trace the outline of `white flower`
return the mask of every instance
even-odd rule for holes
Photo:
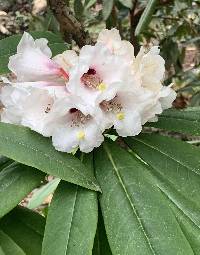
[[[127,75],[126,71],[128,67],[126,62],[121,61],[120,58],[111,54],[108,49],[101,45],[97,45],[95,46],[84,46],[81,50],[78,64],[72,69],[69,81],[67,85],[68,90],[73,94],[79,96],[89,104],[95,106],[99,102],[112,99],[116,94],[116,92],[122,84],[122,82]]]
[[[153,93],[152,99],[149,103],[144,109],[141,115],[142,119],[142,124],[144,124],[148,121],[157,121],[157,114],[161,114],[163,110],[171,107],[173,102],[176,97],[176,92],[168,86],[168,87],[161,85],[164,78],[165,70],[165,62],[163,58],[159,55],[160,51],[158,47],[154,46],[146,54],[143,47],[141,47],[140,51],[136,57],[133,63],[133,74],[136,80],[136,84],[143,88],[144,94],[145,91]],[[134,86],[131,87],[134,89]]]
[[[100,146],[104,139],[102,132],[93,114],[93,110],[87,105],[79,98],[75,96],[70,96],[56,102],[52,110],[53,114],[55,114],[55,120],[61,122],[56,128],[52,136],[53,145],[57,150],[65,152],[71,152],[75,149],[79,147],[81,151],[87,153],[91,151],[96,147]]]
[[[154,92],[159,92],[162,87],[162,82],[164,77],[165,71],[165,62],[163,58],[159,55],[159,49],[156,45],[150,49],[150,50],[146,55],[143,47],[141,47],[140,51],[136,57],[133,64],[133,72],[138,81],[141,85],[143,87]]]
[[[1,116],[1,121],[4,122],[14,124],[20,124],[24,126],[28,127],[37,132],[47,137],[51,136],[53,130],[55,125],[57,125],[51,117],[50,112],[52,107],[54,103],[54,97],[46,90],[31,87],[25,88],[21,86],[17,87],[9,86],[4,86],[2,89],[0,99],[4,107]]]
[[[142,129],[141,116],[142,112],[143,112],[145,107],[149,105],[149,101],[152,102],[151,93],[146,93],[144,94],[136,92],[118,91],[116,97],[108,101],[103,100],[100,104],[100,108],[102,112],[102,118],[101,125],[105,125],[106,128],[112,127],[113,125],[119,135],[124,137],[129,136],[134,136],[140,133]]]
[[[48,81],[57,80],[61,78],[68,80],[69,76],[67,72],[60,66],[55,61],[51,60],[52,53],[47,44],[48,41],[45,39],[38,39],[34,40],[31,35],[25,32],[22,37],[17,47],[17,54],[11,56],[9,61],[8,68],[17,76],[17,80],[25,82],[28,81]]]
[[[121,37],[118,30],[114,28],[110,30],[106,29],[102,30],[99,35],[97,41],[97,43],[100,43],[106,46],[112,53],[112,54],[117,55],[122,57],[124,61],[129,62],[131,63],[135,57],[134,56],[134,48],[132,44],[128,41],[124,40],[121,40]]]
[[[7,123],[15,124],[19,124],[21,123],[22,115],[24,111],[25,110],[20,107],[20,104],[24,102],[26,99],[27,94],[28,94],[26,90],[19,88],[15,88],[11,86],[5,86],[1,88],[0,101],[3,106],[3,109],[1,115],[1,121]]]
[[[83,152],[87,153],[100,146],[104,139],[103,132],[113,126],[121,137],[138,135],[142,129],[142,125],[149,121],[157,121],[157,115],[171,106],[176,94],[170,86],[166,87],[162,85],[165,71],[164,60],[159,54],[159,47],[153,47],[146,54],[143,47],[135,59],[134,54],[134,48],[129,42],[121,40],[119,32],[115,29],[101,31],[96,46],[84,46],[80,51],[79,57],[73,50],[68,50],[51,59],[52,55],[45,38],[34,40],[28,33],[24,34],[17,48],[17,54],[9,58],[9,68],[17,76],[16,82],[11,82],[5,78],[1,78],[6,85],[1,89],[0,98],[3,109],[1,116],[1,121],[25,126],[47,137],[52,137],[52,142],[56,150],[70,153],[78,148]]]

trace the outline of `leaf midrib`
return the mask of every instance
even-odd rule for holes
[[[118,179],[123,189],[128,201],[129,201],[131,208],[132,208],[137,220],[144,235],[146,241],[149,246],[150,249],[153,255],[156,255],[155,251],[146,232],[145,233],[145,228],[139,216],[136,208],[132,200],[131,199],[130,195],[129,195],[127,190],[124,184],[121,176],[119,172],[111,154],[108,147],[104,144],[104,148],[109,159],[113,167],[114,171],[115,172]]]
[[[169,195],[159,186],[157,186],[161,192],[163,194],[164,194],[165,197],[174,205],[175,205],[175,207],[179,209],[185,216],[186,217],[200,230],[200,226],[199,226],[195,223],[193,219],[191,219],[191,217],[187,214],[188,213],[184,211],[181,207],[177,205]]]

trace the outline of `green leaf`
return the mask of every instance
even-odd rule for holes
[[[122,5],[128,8],[132,9],[133,5],[133,0],[118,0]]]
[[[77,184],[86,188],[94,190],[99,191],[100,189],[93,175],[90,170],[85,167],[80,161],[71,154],[63,153],[56,151],[52,145],[51,140],[40,135],[35,132],[31,131],[30,129],[10,124],[0,123],[0,154],[1,154],[19,162],[36,168],[44,172],[62,179],[72,183]]]
[[[185,214],[175,206],[171,205],[171,206],[173,209],[176,216],[178,222],[181,227],[182,231],[186,237],[190,244],[194,252],[194,254],[200,254],[200,245],[199,238],[200,230]]]
[[[0,222],[0,228],[26,253],[24,254],[31,255],[37,255],[41,254],[42,241],[43,237],[45,223],[45,219],[43,217],[36,213],[32,211],[25,209],[21,208],[17,208],[11,212],[3,218]]]
[[[6,234],[2,231],[0,229],[0,246],[5,255],[26,255],[20,247]],[[0,253],[1,255],[1,251]]]
[[[82,2],[82,0],[74,0],[74,8],[75,16],[79,19],[81,19],[84,9]]]
[[[148,124],[148,126],[152,126],[157,128],[161,128],[161,129],[174,131],[199,136],[200,134],[200,107],[196,107],[192,108],[188,108],[185,110],[177,110],[173,109],[164,111],[164,113],[163,114],[159,116],[159,118],[158,122],[153,122]]]
[[[12,164],[3,169],[0,173],[0,202],[1,200],[0,207],[0,218],[6,214],[11,210],[29,193],[36,187],[39,185],[44,178],[45,175],[39,171],[30,167],[16,163],[12,163]]]
[[[9,165],[13,163],[13,161],[12,160],[7,158],[8,157],[0,156],[0,172],[2,170]]]
[[[17,49],[17,46],[22,36],[23,35],[14,35],[1,40],[0,41],[0,74],[8,73],[9,72],[8,65],[9,58],[10,56],[15,54]],[[49,42],[49,46],[52,50],[53,56],[57,54],[61,53],[68,48],[68,45],[64,43],[60,36],[54,34],[50,32],[42,32],[36,31],[38,32],[31,32],[31,34],[35,39],[42,38],[47,38]]]
[[[98,0],[86,0],[84,4],[84,7],[86,10],[93,6],[96,2]]]
[[[166,197],[166,202],[171,204],[178,210],[184,215],[184,222],[189,221],[200,235],[200,163],[200,150],[196,147],[181,141],[167,137],[152,134],[150,135],[144,134],[132,139],[125,139],[126,143],[151,167],[149,169],[154,177],[158,187]],[[191,233],[190,227],[187,231],[187,235]]]
[[[109,244],[107,238],[107,237],[103,220],[102,214],[99,208],[98,224],[97,229],[97,230],[94,243],[93,252],[92,254],[95,255],[112,255]]]
[[[152,16],[154,12],[156,5],[158,1],[156,0],[149,0],[145,9],[140,19],[135,31],[135,35],[137,36],[143,32],[148,26],[152,18]]]
[[[130,139],[125,139],[126,143],[146,162],[154,169],[154,175],[159,179],[163,179],[162,184],[169,188],[170,186],[177,191],[177,193],[187,198],[197,205],[200,203],[200,150],[196,147],[184,142],[168,137],[153,134],[149,135],[148,134],[144,134],[137,137]]]
[[[102,194],[99,196],[107,234],[111,249],[114,255],[121,254],[132,255],[134,250],[134,255],[149,254],[153,254],[166,255],[166,251],[170,254],[193,255],[194,254],[190,245],[183,233],[165,198],[159,188],[154,181],[153,177],[146,166],[135,157],[113,143],[104,144],[104,148],[99,149],[96,154],[95,163],[96,175],[102,189]]]
[[[50,207],[48,213],[43,244],[42,255],[53,255],[57,254],[62,255],[75,255],[75,254],[79,255],[92,254],[93,243],[96,231],[98,211],[97,202],[97,195],[95,192],[84,189],[75,185],[70,184],[62,181],[59,185],[55,193]]]
[[[114,5],[114,0],[108,0],[110,1],[106,0],[103,0],[103,7],[102,11],[103,19],[106,20],[107,20],[111,13]]]
[[[0,248],[0,255],[6,255],[3,251],[1,247]]]
[[[55,178],[48,183],[44,185],[36,191],[33,194],[33,195],[29,201],[27,208],[32,209],[36,208],[42,204],[45,199],[46,198],[51,194],[54,192],[58,185],[60,181],[60,179],[59,178]]]

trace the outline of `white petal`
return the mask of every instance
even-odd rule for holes
[[[97,43],[100,43],[104,45],[113,53],[117,51],[121,46],[121,38],[118,30],[114,28],[110,30],[106,29],[101,31],[97,40]]]
[[[134,49],[133,45],[128,41],[124,40],[121,42],[121,46],[119,52],[118,50],[118,55],[122,56],[124,59],[126,61],[131,63],[135,58],[134,53]]]
[[[4,122],[16,124],[18,124],[21,122],[23,114],[25,109],[22,106],[26,99],[29,94],[29,92],[24,89],[20,88],[16,88],[9,86],[5,86],[1,89],[0,100],[1,104],[4,106],[3,113],[2,111],[1,117],[1,121]]]
[[[55,149],[59,151],[71,153],[74,149],[78,147],[78,140],[76,134],[77,134],[77,130],[76,129],[72,129],[65,127],[59,127],[61,128],[57,128],[57,130],[53,133],[52,138],[53,145],[55,148]]]
[[[159,55],[159,48],[156,46],[151,48],[149,52],[146,55],[143,47],[142,47],[133,64],[133,71],[138,81],[141,85],[143,87],[147,89],[156,93],[160,91],[162,85],[161,83],[164,77],[165,69],[165,62],[163,58]]]
[[[51,136],[52,131],[52,127],[54,127],[54,121],[49,113],[50,110],[54,102],[54,100],[46,90],[38,89],[34,88],[30,88],[30,94],[26,99],[26,100],[23,104],[24,109],[24,113],[22,117],[22,122],[21,120],[22,125],[26,126],[39,133],[43,135],[44,136]]]
[[[103,141],[104,139],[104,138],[101,131],[97,125],[95,121],[90,121],[86,126],[84,129],[85,134],[85,138],[79,142],[79,146],[81,151],[87,153],[91,152],[95,147],[99,147]]]
[[[19,53],[23,52],[24,48],[28,48],[26,47],[33,48],[37,48],[41,50],[47,57],[51,58],[52,54],[50,48],[46,45],[48,44],[48,40],[45,38],[36,39],[35,42],[32,36],[28,33],[26,32],[25,31],[17,47],[17,52]]]
[[[78,57],[75,51],[71,50],[67,50],[65,51],[61,54],[57,55],[52,59],[67,72],[69,72],[72,67],[76,65],[78,61]]]
[[[123,120],[119,120],[116,118],[114,122],[114,127],[119,135],[123,137],[139,135],[138,134],[141,132],[142,128],[141,120],[140,115],[137,111],[132,112],[134,111],[128,112],[130,111],[125,111],[124,114],[124,118]]]
[[[174,100],[175,100],[177,95],[175,91],[172,88],[164,86],[163,87],[160,92],[160,102],[163,110],[167,109],[172,107],[172,104]]]
[[[6,86],[2,87],[0,96],[0,100],[3,105],[7,107],[11,106],[15,106],[19,105],[22,100],[26,98],[25,97],[29,95],[28,91],[23,88],[15,88],[11,86],[7,85],[9,86]]]
[[[67,87],[70,92],[76,95],[81,97],[88,104],[94,106],[102,100],[109,100],[115,96],[119,88],[118,84],[120,84],[122,80],[126,77],[128,80],[127,73],[127,63],[123,64],[120,57],[112,55],[106,48],[101,45],[97,45],[95,46],[85,46],[81,49],[79,62],[72,70],[70,74],[70,78]],[[84,74],[88,72],[89,69],[94,69],[97,73],[102,81],[103,89],[97,88],[89,88],[82,83],[81,78]]]
[[[48,40],[45,38],[39,38],[41,39],[36,39],[35,42],[36,47],[40,49],[46,56],[50,58],[52,57],[52,53],[50,48],[49,48],[47,44],[48,44]]]
[[[58,79],[61,75],[60,71],[60,67],[55,63],[46,55],[43,52],[40,48],[36,46],[34,41],[33,39],[29,34],[25,33],[22,38],[18,46],[17,54],[14,55],[10,57],[8,66],[11,71],[17,76],[18,81],[34,81]],[[41,40],[40,43],[41,45]]]

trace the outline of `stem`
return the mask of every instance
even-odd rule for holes
[[[72,38],[77,44],[80,47],[84,46],[85,44],[89,44],[91,40],[90,39],[88,33],[85,32],[83,28],[81,23],[74,17],[71,11],[67,5],[65,0],[49,0],[50,9],[51,9],[54,14],[60,25],[60,29],[66,42],[71,43]]]

